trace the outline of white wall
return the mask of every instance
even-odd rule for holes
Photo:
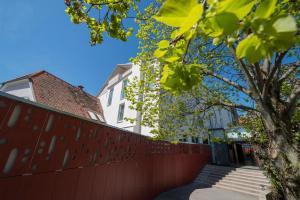
[[[104,115],[107,123],[110,125],[125,129],[131,131],[148,136],[151,136],[149,128],[145,127],[140,127],[137,122],[131,123],[125,120],[118,122],[118,113],[120,104],[125,103],[124,118],[128,118],[137,119],[138,115],[138,112],[129,108],[130,102],[125,99],[121,100],[121,94],[123,82],[126,79],[131,80],[135,77],[140,77],[139,66],[131,64],[131,68],[125,72],[122,72],[122,74],[116,74],[108,80],[107,84],[98,97],[100,100],[103,110]],[[109,93],[112,86],[114,89],[111,106],[108,106]]]
[[[15,81],[10,83],[6,83],[5,85],[0,88],[0,91],[6,92],[6,93],[17,96],[23,98],[33,101],[35,101],[34,95],[31,82],[30,83],[29,79],[25,79],[23,80]]]
[[[140,117],[137,111],[129,109],[130,102],[124,99],[120,100],[121,93],[123,82],[126,78],[131,81],[134,76],[140,78],[139,66],[130,63],[131,67],[127,71],[114,69],[114,76],[110,77],[105,86],[98,97],[100,100],[103,110],[106,121],[108,124],[131,131],[148,136],[152,136],[151,132],[151,128],[138,125],[139,123],[135,122],[133,124],[124,120],[121,122],[117,121],[118,117],[119,105],[125,102],[124,118],[131,118],[139,120]],[[227,129],[229,124],[232,123],[233,119],[231,112],[217,107],[211,111],[211,115],[209,119],[205,120],[204,124],[207,129]],[[112,87],[114,88],[114,91],[111,105],[109,107],[108,104],[109,92]],[[199,139],[201,142],[202,138],[201,135],[205,134],[202,130],[201,133],[199,131]],[[191,138],[188,138],[189,142],[191,141]]]

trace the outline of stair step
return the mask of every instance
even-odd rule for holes
[[[239,189],[243,191],[247,191],[252,192],[260,193],[260,191],[263,191],[259,188],[250,188],[245,186],[234,184],[230,184],[218,182],[219,183],[214,184],[213,186],[219,185],[217,186],[223,186],[232,188]]]
[[[209,174],[207,175],[211,174],[223,176],[232,174],[239,175],[246,177],[250,177],[265,178],[265,175],[261,174],[257,174],[245,173],[239,171],[235,171],[227,172],[228,173],[222,172],[208,171],[204,171],[200,174],[206,175]]]
[[[209,185],[213,185],[216,184],[220,182],[229,182],[233,184],[240,185],[242,185],[252,187],[252,186],[254,187],[261,188],[261,186],[265,186],[267,188],[271,187],[271,184],[269,183],[264,183],[252,182],[241,180],[224,179],[214,179],[216,180],[210,179],[199,179],[201,180],[196,180],[193,182],[198,183]]]
[[[269,181],[262,171],[257,167],[248,166],[235,168],[234,167],[220,166],[210,165],[206,165],[198,176],[194,181],[194,183],[199,183],[214,187],[238,192],[254,196],[258,196],[264,192],[262,186],[265,190],[269,190],[271,186]]]
[[[268,179],[264,178],[265,179],[261,179],[255,178],[247,177],[232,175],[224,176],[212,175],[211,173],[211,175],[199,177],[195,179],[210,179],[214,180],[229,179],[238,181],[239,180],[257,183],[264,183],[268,184],[269,183]]]
[[[268,180],[264,181],[260,181],[246,180],[242,179],[230,178],[230,177],[223,180],[234,181],[238,183],[242,183],[253,184],[261,185],[270,186],[270,182],[269,184]]]
[[[246,180],[263,181],[267,181],[267,178],[265,177],[261,177],[247,176],[236,174],[229,174],[225,176],[225,178],[230,177],[234,177]]]
[[[220,179],[229,177],[230,178],[234,178],[246,180],[256,181],[263,182],[268,182],[268,179],[265,177],[257,177],[245,176],[237,174],[228,174],[224,176],[223,175],[215,174],[210,174],[205,177],[211,178],[209,177],[218,178]]]
[[[245,194],[247,194],[253,196],[259,196],[260,194],[260,193],[248,191],[246,191],[239,189],[234,188],[221,185],[216,185],[212,187],[223,189],[228,190],[229,190],[242,193]]]
[[[251,173],[263,174],[263,171],[259,170],[246,169],[242,168],[219,168],[221,169],[217,168],[203,168],[202,171],[210,171],[225,172],[237,171],[240,172],[250,173],[253,174]]]
[[[221,180],[225,180],[234,181],[238,183],[239,182],[252,184],[265,185],[270,185],[270,183],[267,178],[263,179],[259,179],[243,178],[238,177],[234,176],[218,176],[211,175],[207,176],[199,176],[194,180],[199,182],[208,181],[212,181],[216,182]]]
[[[267,189],[269,186],[270,185],[260,184],[256,184],[241,182],[239,182],[231,180],[221,179],[223,180],[218,181],[216,184],[222,183],[230,185],[235,185],[251,188],[261,190],[263,185],[264,186],[266,187],[263,187]]]
[[[262,173],[262,172],[259,168],[247,167],[238,167],[234,168],[236,167],[219,166],[214,166],[210,165],[210,166],[207,167],[207,166],[203,168],[203,172],[204,170],[208,170],[215,171],[213,170],[222,171],[234,171],[232,170],[238,171],[242,171],[252,173]]]

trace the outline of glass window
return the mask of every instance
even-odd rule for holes
[[[128,83],[128,80],[126,79],[124,80],[123,81],[121,93],[121,97],[120,98],[121,100],[124,99],[125,95],[125,89]]]
[[[99,121],[104,122],[105,121],[103,117],[99,114],[89,111],[88,112],[88,113],[91,119],[98,121],[99,119]]]
[[[96,113],[90,112],[92,111],[88,111],[88,113],[91,119],[96,120],[97,120],[97,118],[95,114]]]
[[[96,115],[101,122],[105,122],[104,118],[99,114],[96,114]]]
[[[110,106],[111,105],[113,96],[114,88],[111,88],[109,92],[108,103],[107,105]]]
[[[124,112],[125,104],[124,103],[119,105],[118,117],[117,121],[119,122],[123,121],[124,116]]]

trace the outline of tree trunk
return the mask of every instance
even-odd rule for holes
[[[260,165],[266,172],[271,181],[274,190],[272,191],[277,194],[275,199],[296,200],[300,200],[300,157],[299,140],[295,140],[293,136],[292,129],[293,126],[288,116],[280,116],[276,114],[270,115],[270,112],[262,112],[262,118],[266,131],[266,137],[268,138],[268,142],[267,142],[262,145],[261,144],[257,145],[257,156],[260,161]]]

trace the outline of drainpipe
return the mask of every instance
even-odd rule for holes
[[[236,164],[239,165],[239,160],[236,146],[236,143],[233,144],[234,150],[234,151],[236,159]]]
[[[216,163],[215,155],[215,151],[214,144],[215,143],[211,142],[211,136],[212,135],[208,134],[208,143],[211,147],[211,152],[212,156],[211,154],[212,158],[212,163]]]

